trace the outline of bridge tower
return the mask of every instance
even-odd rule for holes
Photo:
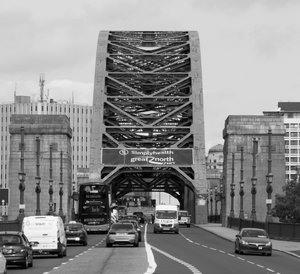
[[[93,112],[90,169],[90,176],[89,180],[103,182],[111,185],[112,193],[116,199],[130,192],[155,191],[165,191],[178,199],[181,207],[190,210],[196,223],[203,223],[207,221],[207,213],[203,198],[207,191],[206,177],[204,127],[202,78],[200,50],[198,33],[194,31],[100,31],[97,47],[93,102]]]

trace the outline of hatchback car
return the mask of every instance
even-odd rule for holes
[[[84,225],[81,223],[72,221],[64,225],[66,234],[67,244],[70,243],[77,244],[81,244],[85,246],[87,245],[87,230],[86,232]]]
[[[115,244],[119,244],[122,245],[127,244],[131,244],[135,247],[139,246],[138,236],[138,232],[137,231],[132,223],[113,223],[110,228],[106,237],[106,247],[110,247]]]
[[[27,238],[23,232],[15,231],[2,231],[0,234],[0,246],[2,254],[5,256],[7,265],[20,265],[24,268],[33,267],[33,255],[32,246],[38,243],[33,243],[29,242]]]
[[[235,253],[254,253],[263,254],[271,256],[272,254],[272,243],[269,237],[267,232],[263,229],[253,228],[243,228],[236,236],[236,238],[234,248]]]
[[[140,243],[142,239],[142,233],[141,228],[138,222],[134,220],[120,220],[119,223],[132,223],[137,231],[138,233],[138,237]]]

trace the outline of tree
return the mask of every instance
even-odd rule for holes
[[[286,193],[281,195],[280,194],[276,194],[275,199],[275,206],[273,209],[273,216],[278,216],[281,222],[296,223],[300,223],[300,184],[295,181],[291,181],[283,187],[283,191]]]

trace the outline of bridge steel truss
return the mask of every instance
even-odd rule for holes
[[[207,190],[206,179],[203,105],[202,79],[200,49],[198,33],[194,31],[100,31],[98,39],[93,100],[93,112],[90,169],[90,180],[104,182],[111,185],[112,194],[115,198],[119,198],[130,192],[159,191],[167,192],[178,199],[182,208],[190,209],[197,223],[205,222],[207,210],[198,210],[197,205],[204,204],[199,202]],[[114,165],[102,163],[102,148],[133,149],[182,149],[191,148],[193,152],[193,164],[171,165],[132,165],[120,164]]]

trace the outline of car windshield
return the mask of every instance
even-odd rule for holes
[[[156,217],[159,219],[176,219],[177,215],[177,212],[175,211],[171,211],[165,210],[163,211],[156,211]]]
[[[116,223],[112,225],[111,230],[116,231],[116,232],[119,231],[129,231],[133,230],[133,225],[129,223]]]
[[[254,237],[265,238],[267,237],[267,233],[265,231],[259,230],[244,230],[241,235],[243,236],[241,237]]]
[[[184,211],[180,211],[179,214],[179,215],[183,217],[187,217],[188,216],[188,212]]]
[[[3,245],[16,245],[21,244],[21,240],[20,236],[16,235],[1,235],[0,238],[0,244]]]
[[[67,224],[66,226],[65,224],[65,229],[68,230],[72,231],[77,230],[81,230],[83,228],[82,224]]]

